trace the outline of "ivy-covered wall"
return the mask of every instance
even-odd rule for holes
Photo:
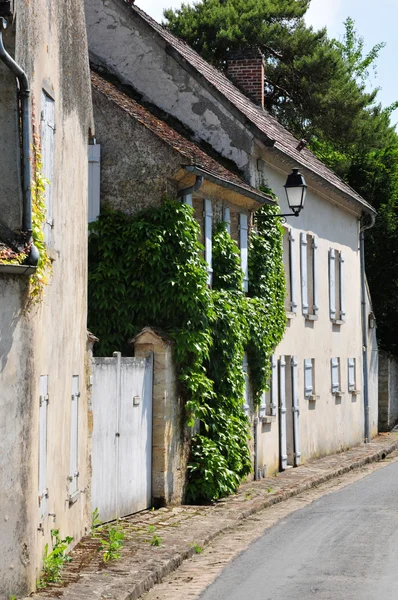
[[[249,251],[249,295],[243,293],[239,251],[221,221],[215,226],[213,234],[213,287],[208,289],[206,267],[199,238],[200,231],[191,207],[174,201],[166,201],[158,208],[152,208],[133,217],[107,210],[92,227],[89,244],[89,327],[100,339],[96,349],[97,355],[108,355],[117,349],[127,354],[131,351],[128,340],[145,326],[163,329],[175,342],[175,360],[188,423],[200,420],[200,432],[193,440],[189,465],[187,499],[193,502],[214,500],[234,492],[242,479],[250,473],[252,465],[248,445],[249,421],[243,409],[244,382],[243,357],[247,351],[254,408],[258,404],[268,382],[270,355],[283,336],[285,325],[284,297],[285,284],[282,260],[282,229],[275,219],[267,221],[251,233]],[[275,212],[277,208],[267,206],[261,209],[262,213]]]

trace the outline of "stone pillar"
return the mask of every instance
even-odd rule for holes
[[[186,484],[186,469],[189,456],[189,437],[183,402],[178,393],[177,377],[173,357],[173,342],[163,335],[149,328],[146,328],[132,340],[134,347],[134,355],[138,358],[146,357],[150,353],[154,354],[153,392],[152,462],[152,493],[153,503],[156,507],[179,504],[183,501]]]

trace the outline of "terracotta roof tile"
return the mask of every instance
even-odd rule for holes
[[[244,189],[261,197],[269,203],[269,197],[249,185],[237,175],[224,167],[214,159],[205,153],[201,148],[191,141],[184,137],[163,121],[158,118],[132,98],[104,79],[96,73],[92,72],[91,79],[93,87],[102,93],[110,100],[136,120],[153,132],[156,136],[180,153],[185,159],[185,164],[198,166],[213,175],[237,185]]]
[[[130,8],[137,14],[173,48],[199,73],[230,102],[265,135],[275,148],[294,160],[297,164],[307,169],[340,192],[351,197],[373,213],[373,208],[353,189],[342,180],[331,170],[319,160],[315,156],[309,149],[303,149],[300,153],[297,149],[298,140],[273,117],[266,111],[255,105],[241,92],[235,86],[223,73],[208,63],[194,50],[185,42],[178,38],[136,6],[129,0],[123,0],[132,7]]]

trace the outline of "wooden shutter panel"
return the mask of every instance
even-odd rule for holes
[[[330,317],[332,320],[336,319],[336,301],[335,278],[335,250],[330,248],[329,253],[329,290],[330,312]]]
[[[231,232],[231,221],[230,210],[228,207],[224,207],[223,214],[223,220],[226,224],[226,228],[228,233],[230,234]]]
[[[295,238],[292,230],[290,228],[289,235],[289,251],[290,271],[291,305],[291,312],[297,313],[297,300],[296,277],[295,250]]]
[[[292,401],[293,423],[294,452],[294,466],[299,466],[301,454],[300,450],[299,419],[299,403],[298,380],[298,362],[296,356],[292,356],[291,359],[292,381]]]
[[[312,245],[313,243],[313,303],[313,314],[318,316],[319,310],[319,301],[318,296],[319,298],[318,287],[318,237],[314,235]]]
[[[205,242],[205,259],[207,263],[208,280],[208,284],[212,286],[212,277],[213,273],[212,264],[212,221],[213,217],[212,208],[212,204],[211,200],[205,199],[204,204],[204,214]]]
[[[245,352],[243,362],[243,367],[245,383],[244,392],[243,407],[245,412],[249,414],[249,384],[248,363],[247,355]]]
[[[280,461],[281,469],[283,470],[287,468],[287,430],[286,400],[286,365],[285,356],[281,356],[279,362],[279,400],[280,422]]]
[[[260,418],[264,417],[266,416],[267,398],[267,392],[264,391],[261,396],[260,409],[259,414]]]
[[[278,385],[277,368],[278,364],[276,355],[272,355],[271,360],[271,377],[270,400],[270,412],[271,416],[276,416],[277,412]]]
[[[248,292],[248,218],[246,214],[240,212],[239,219],[239,228],[240,246],[241,264],[241,268],[243,272],[243,288],[245,292]]]
[[[356,390],[355,363],[355,358],[348,358],[348,386],[349,392],[353,392]]]
[[[40,393],[39,424],[39,455],[38,478],[38,490],[39,512],[39,520],[41,521],[47,513],[47,500],[48,496],[47,481],[47,423],[48,403],[49,399],[48,392],[48,376],[40,376]]]
[[[43,91],[42,96],[41,129],[41,143],[42,165],[42,177],[46,180],[44,194],[45,192],[45,199],[46,217],[44,227],[44,235],[47,245],[50,240],[51,230],[53,222],[53,211],[54,155],[55,116],[55,109],[54,100]]]
[[[339,271],[339,279],[340,301],[340,316],[341,320],[345,320],[346,315],[345,308],[345,302],[344,279],[344,268],[345,262],[344,257],[342,252],[340,252],[339,259],[340,266]]]
[[[313,393],[313,363],[312,359],[305,359],[304,362],[304,393],[305,397],[310,397]]]
[[[339,358],[332,358],[331,361],[331,375],[332,393],[336,393],[340,391],[340,384],[339,363]]]
[[[78,464],[78,447],[79,425],[79,399],[80,395],[79,388],[79,376],[72,376],[72,391],[71,414],[71,426],[70,449],[70,467],[69,482],[70,480],[69,493],[71,495],[78,493],[78,479],[79,475]]]
[[[307,261],[307,234],[304,232],[300,232],[300,245],[301,267],[301,281],[302,303],[302,311],[303,315],[308,315],[308,284]]]
[[[88,222],[90,223],[96,220],[100,213],[100,144],[93,144],[88,146]]]

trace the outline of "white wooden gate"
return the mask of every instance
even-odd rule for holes
[[[93,417],[92,462],[92,509],[98,509],[101,521],[109,521],[148,508],[151,504],[152,421],[152,393],[153,359],[122,358],[120,353],[114,353],[112,358],[93,358],[93,382],[92,395]]]

